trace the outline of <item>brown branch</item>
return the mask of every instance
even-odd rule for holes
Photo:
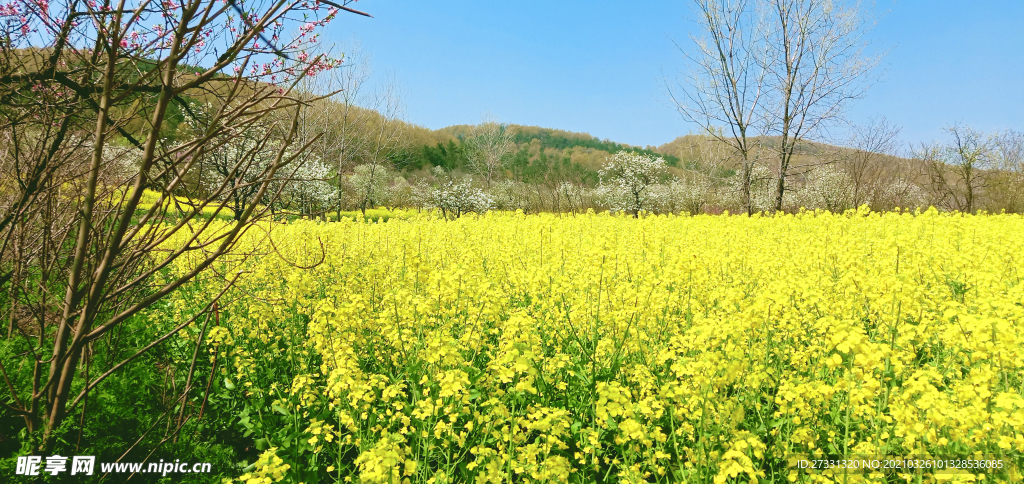
[[[353,13],[367,17],[372,18],[374,17],[367,13],[350,8],[336,3],[332,1],[326,0],[320,0],[325,4]]]
[[[238,273],[204,309],[196,313],[188,320],[141,349],[133,355],[119,363],[90,383],[86,385],[80,393],[68,408],[74,408],[80,400],[84,397],[86,393],[94,388],[101,382],[119,369],[164,341],[174,335],[193,322],[201,315],[210,310],[217,302],[235,283],[242,273]]]
[[[217,366],[219,353],[219,346],[216,346],[214,353],[214,359],[207,385],[205,390],[204,397],[197,420],[202,418],[208,398]],[[217,306],[214,307],[215,327],[219,325],[219,312]]]
[[[179,427],[183,425],[183,421],[188,399],[187,396],[190,390],[200,348],[201,348],[210,320],[213,314],[209,313],[201,330],[194,349],[183,391],[181,409],[178,418],[178,423]],[[218,308],[215,302],[212,308],[213,312],[217,312]],[[175,436],[175,443],[177,439]]]

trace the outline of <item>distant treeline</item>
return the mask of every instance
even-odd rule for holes
[[[679,157],[666,154],[647,148],[636,147],[599,139],[588,135],[543,128],[511,126],[512,140],[517,147],[508,157],[505,166],[511,179],[528,183],[560,183],[566,181],[592,186],[597,184],[600,166],[608,156],[620,151],[626,151],[664,158],[668,167],[678,167],[693,163],[684,163]],[[412,171],[440,167],[450,172],[469,170],[469,160],[464,133],[457,133],[445,142],[407,146],[392,161],[396,169],[403,171]]]
[[[626,151],[653,156],[660,156],[665,159],[668,166],[675,167],[679,166],[681,161],[678,157],[657,152],[648,148],[642,148],[625,145],[606,140],[600,140],[596,137],[586,138],[576,137],[572,138],[557,134],[555,130],[541,129],[533,132],[516,131],[513,135],[513,139],[517,145],[528,144],[533,140],[540,140],[542,147],[563,150],[575,148],[589,148],[610,153],[615,153],[621,151]]]

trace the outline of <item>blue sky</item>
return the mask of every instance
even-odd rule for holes
[[[668,99],[664,81],[678,78],[686,63],[672,41],[687,45],[696,28],[687,1],[647,1],[639,2],[524,0],[514,2],[453,0],[438,2],[383,0],[363,0],[351,5],[375,16],[371,19],[343,14],[329,27],[327,40],[344,43],[357,39],[371,57],[375,72],[390,72],[402,89],[407,121],[431,128],[476,123],[487,113],[504,122],[586,132],[599,138],[643,146],[663,144],[696,128],[684,123]],[[866,97],[851,104],[847,116],[857,124],[881,114],[902,128],[902,144],[942,139],[944,126],[959,122],[986,131],[1011,128],[1024,131],[1024,0],[881,0],[869,10],[878,20],[870,35],[871,46],[888,52]]]

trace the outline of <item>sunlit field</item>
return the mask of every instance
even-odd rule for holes
[[[486,214],[449,221],[428,214],[378,223],[295,221],[268,230],[251,230],[243,250],[252,254],[221,262],[218,277],[176,293],[170,303],[149,313],[154,320],[181,321],[199,309],[191,301],[209,301],[239,269],[246,271],[224,298],[204,337],[212,345],[198,375],[216,365],[208,409],[212,418],[229,419],[241,438],[253,441],[253,461],[235,474],[240,482],[581,482],[940,482],[950,480],[1020,482],[1024,451],[1024,217],[940,213],[810,213],[774,216],[651,216]],[[802,469],[800,464],[831,459],[898,462],[902,468]],[[946,469],[914,469],[913,459],[944,459]],[[201,320],[180,335],[195,341],[203,328]]]

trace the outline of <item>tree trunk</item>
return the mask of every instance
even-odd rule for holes
[[[753,209],[751,201],[751,193],[750,195],[752,170],[750,163],[744,160],[742,171],[742,178],[741,195],[743,207],[748,216],[753,216]]]

